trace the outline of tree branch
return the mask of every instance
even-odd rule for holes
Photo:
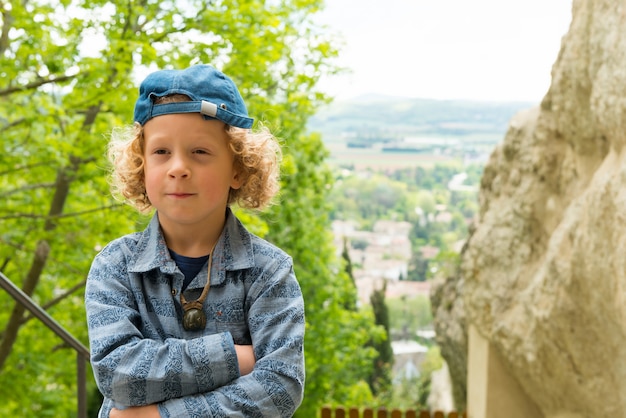
[[[86,278],[74,286],[64,292],[60,295],[54,298],[41,306],[44,310],[48,310],[76,292],[76,291],[80,290],[84,288],[86,284]],[[30,314],[21,319],[20,326],[25,324],[36,316]]]
[[[9,95],[17,92],[30,90],[35,89],[44,85],[52,83],[56,83],[63,82],[74,79],[77,75],[64,75],[59,77],[43,79],[36,81],[32,82],[22,86],[10,87],[0,91],[0,97]]]
[[[124,205],[124,203],[117,203],[112,205],[104,206],[100,207],[78,212],[68,213],[64,213],[52,215],[43,215],[28,213],[16,213],[9,215],[4,216],[0,216],[0,220],[17,219],[23,218],[28,219],[44,219],[49,222],[56,220],[65,218],[76,217],[95,212],[116,208]]]
[[[25,165],[21,165],[13,168],[9,170],[2,171],[0,172],[0,176],[5,176],[3,175],[11,174],[17,171],[24,170],[29,170],[36,167],[43,166],[48,166],[53,162],[51,161],[43,161],[37,163]]]
[[[73,164],[61,169],[57,172],[55,192],[49,210],[49,217],[46,221],[44,227],[44,233],[48,233],[52,231],[56,228],[56,224],[53,220],[55,216],[62,214],[64,205],[69,194],[70,186],[75,174],[79,167],[78,159],[72,160]],[[50,246],[46,239],[42,238],[38,241],[33,257],[30,268],[22,284],[22,290],[26,295],[31,296],[38,284],[50,252]],[[16,301],[7,323],[3,337],[0,343],[0,370],[2,370],[16,340],[26,308]]]
[[[7,131],[16,126],[20,125],[20,124],[25,122],[27,120],[24,118],[20,118],[4,126],[0,131],[1,132]]]
[[[5,198],[13,194],[14,194],[29,190],[33,190],[43,188],[50,188],[54,186],[54,183],[41,183],[39,184],[35,184],[27,185],[23,187],[7,191],[3,193],[0,193],[0,198]]]
[[[6,9],[4,2],[0,2],[0,6],[3,10],[2,15],[2,20],[3,24],[1,33],[0,34],[0,55],[4,54],[4,53],[10,44],[9,39],[9,32],[13,25],[14,19],[10,11]]]

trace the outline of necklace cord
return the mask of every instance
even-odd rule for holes
[[[208,268],[207,277],[207,281],[199,298],[194,301],[188,302],[184,296],[183,291],[181,291],[180,296],[180,300],[185,312],[191,309],[202,309],[203,304],[207,297],[210,289],[211,277],[211,270],[213,258],[214,246],[211,251],[209,255]]]

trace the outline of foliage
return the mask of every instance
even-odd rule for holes
[[[392,179],[416,186],[420,190],[445,190],[449,182],[456,173],[469,171],[474,172],[471,166],[464,166],[460,164],[455,164],[449,163],[447,164],[437,164],[430,168],[426,168],[418,166],[407,168],[402,168],[395,171],[390,175]],[[467,184],[478,184],[478,180],[472,176],[471,181],[476,181],[472,183]]]
[[[459,172],[468,174],[462,185],[477,187],[482,171],[482,165],[434,164],[431,168],[418,166],[386,172],[360,171],[351,172],[345,169],[336,172],[337,181],[330,196],[334,209],[331,215],[334,219],[355,221],[359,229],[367,229],[380,219],[387,219],[410,222],[412,226],[409,236],[412,246],[411,257],[408,261],[407,281],[426,281],[437,275],[449,275],[455,273],[459,263],[458,244],[468,234],[468,222],[477,212],[476,192],[471,190],[451,190],[449,183]],[[417,340],[416,331],[432,325],[432,313],[428,296],[404,297],[387,300],[389,327],[388,335],[391,340]],[[424,339],[421,343],[431,347],[426,360],[421,366],[421,374],[418,378],[394,381],[391,401],[386,400],[385,405],[402,408],[427,408],[427,399],[430,392],[430,373],[441,367],[441,358],[432,341]],[[433,258],[426,258],[421,250],[424,246],[436,247],[439,253]],[[354,238],[351,243],[353,248],[364,248],[366,243]],[[377,352],[382,353],[383,349],[377,346]],[[377,401],[384,397],[379,395]]]
[[[433,320],[431,309],[430,300],[427,296],[418,295],[413,297],[402,296],[398,298],[387,299],[387,304],[389,311],[389,318],[390,334],[393,339],[408,340],[415,340],[416,332],[431,325]]]
[[[380,325],[385,331],[385,339],[378,341],[373,341],[371,343],[378,353],[373,363],[373,369],[368,382],[373,394],[377,396],[382,401],[389,401],[391,396],[392,389],[391,374],[391,370],[394,360],[393,350],[391,345],[390,330],[389,311],[385,300],[386,284],[382,288],[373,290],[370,296],[370,302],[375,316],[376,324]]]
[[[332,219],[353,220],[360,224],[365,229],[371,228],[373,221],[383,219],[391,219],[401,221],[411,219],[416,203],[409,192],[407,185],[400,182],[390,180],[387,176],[379,174],[371,175],[351,175],[345,176],[339,175],[335,185],[332,190],[330,196],[332,203],[330,215]]]
[[[407,277],[406,280],[411,281],[418,281],[422,282],[427,280],[429,268],[429,260],[425,259],[421,251],[414,251],[411,255],[408,265]]]
[[[456,275],[460,264],[460,256],[457,252],[451,251],[441,251],[434,259],[430,261],[430,273],[429,278],[434,276],[441,277],[450,277]]]
[[[346,274],[349,278],[354,289],[352,292],[353,298],[345,303],[345,308],[349,310],[358,310],[358,297],[356,284],[355,279],[353,275],[353,267],[352,262],[349,255],[347,238],[344,238],[343,242],[343,246],[341,256],[344,263],[344,270]]]
[[[407,280],[416,281],[427,280],[429,260],[424,260],[418,249],[423,246],[433,246],[445,251],[453,251],[456,244],[468,235],[468,223],[478,211],[477,193],[473,191],[453,191],[448,189],[448,184],[455,175],[463,172],[467,174],[466,185],[477,186],[483,168],[479,164],[463,166],[455,164],[435,164],[431,169],[419,166],[397,170],[390,173],[373,173],[369,171],[356,172],[336,171],[335,175],[337,179],[329,196],[331,204],[330,219],[348,220],[355,221],[362,230],[370,230],[375,221],[382,219],[411,222],[412,228],[409,237],[412,243],[413,253],[409,268]],[[356,248],[361,244],[355,241],[351,245]],[[449,215],[449,220],[439,219]]]
[[[353,385],[367,377],[371,367],[371,359],[375,354],[373,350],[363,348],[370,337],[382,333],[375,328],[371,313],[352,310],[356,297],[356,289],[340,260],[336,258],[329,226],[327,193],[333,181],[330,170],[323,163],[326,153],[318,135],[300,137],[297,159],[292,153],[288,158],[285,167],[281,204],[274,206],[264,217],[276,228],[271,228],[267,238],[290,251],[294,259],[296,273],[302,285],[306,306],[307,338],[305,347],[307,378],[305,397],[302,405],[296,413],[297,418],[315,416],[322,403],[351,403],[354,396],[371,396],[354,390]],[[356,389],[364,387],[357,385]]]
[[[314,88],[320,75],[338,70],[331,63],[336,53],[326,32],[310,19],[323,3],[319,0],[287,0],[282,2],[189,0],[184,2],[143,2],[56,0],[38,0],[2,2],[0,41],[0,125],[3,141],[0,156],[0,270],[41,304],[80,341],[87,342],[82,287],[93,256],[111,239],[144,227],[147,220],[111,198],[106,180],[105,146],[111,127],[130,124],[138,80],[150,69],[187,66],[198,62],[211,63],[232,76],[248,102],[249,111],[284,139],[283,190],[280,204],[262,215],[249,214],[244,221],[291,254],[305,296],[307,320],[306,353],[308,376],[302,416],[313,416],[313,410],[326,401],[346,402],[371,396],[362,386],[374,353],[362,347],[372,334],[378,334],[371,313],[343,309],[345,301],[353,298],[354,288],[334,254],[329,233],[327,194],[333,179],[323,162],[327,155],[318,135],[304,134],[306,121],[326,98]],[[23,313],[6,294],[0,292],[0,398],[8,400],[0,406],[0,416],[70,416],[75,409],[75,355],[37,321],[23,322]]]
[[[431,381],[431,373],[440,369],[443,365],[443,359],[437,346],[429,347],[424,360],[421,365],[421,373],[419,377],[408,379],[403,379],[395,386],[392,403],[393,407],[404,409],[409,408],[428,409],[427,401],[430,393]]]

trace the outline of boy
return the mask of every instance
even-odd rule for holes
[[[105,398],[98,417],[291,417],[302,401],[304,382],[304,305],[289,255],[247,231],[230,210],[230,203],[257,210],[268,205],[278,189],[279,148],[274,137],[265,129],[254,132],[242,97],[231,79],[209,65],[198,65],[182,70],[156,71],[143,80],[135,107],[133,129],[112,137],[109,153],[114,168],[112,178],[115,191],[142,212],[157,209],[148,227],[141,233],[131,234],[110,242],[94,259],[88,278],[85,295],[92,363],[96,382]]]

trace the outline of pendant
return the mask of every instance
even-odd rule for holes
[[[206,316],[202,309],[192,308],[185,311],[183,317],[183,326],[185,330],[190,331],[196,331],[204,329],[207,321]]]
[[[180,300],[183,310],[183,328],[187,331],[198,331],[203,330],[206,326],[207,320],[206,315],[203,310],[203,304],[207,297],[210,288],[211,278],[211,269],[213,257],[213,250],[212,248],[209,258],[207,271],[208,271],[207,281],[200,296],[197,300],[189,302],[185,299],[183,291],[180,292]]]

